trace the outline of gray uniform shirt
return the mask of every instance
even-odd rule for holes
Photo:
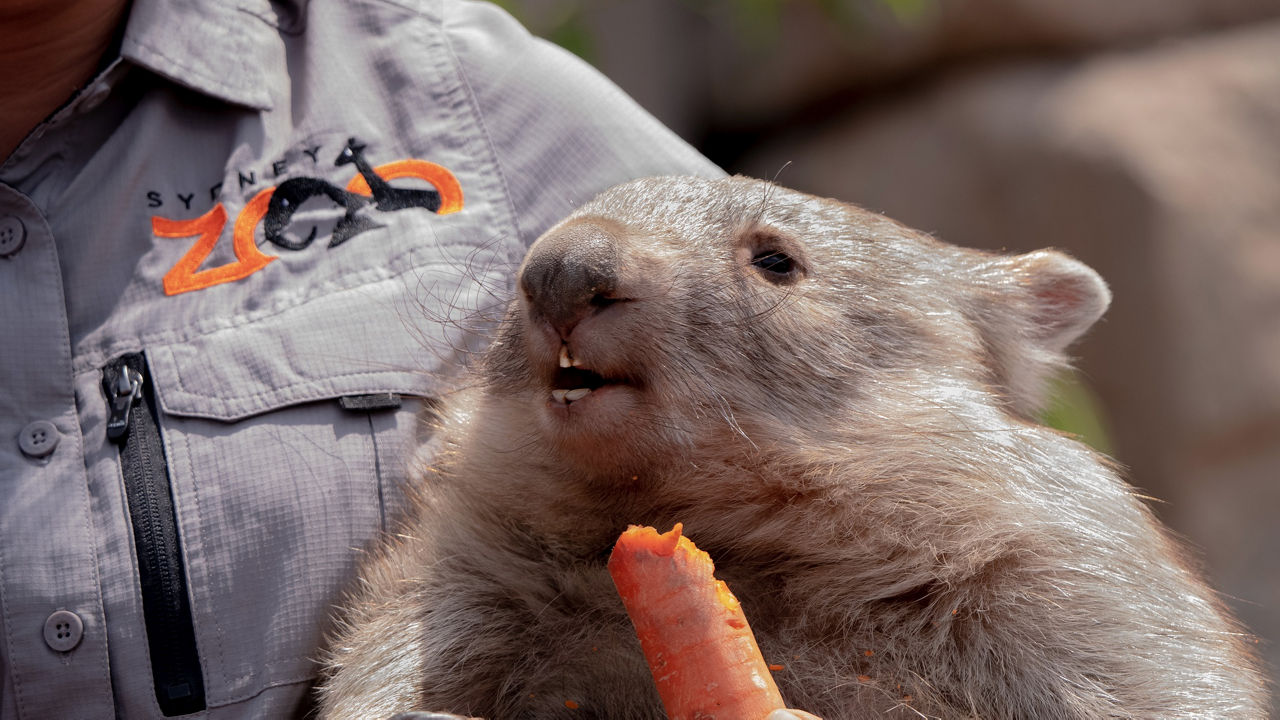
[[[418,411],[439,392],[511,286],[511,273],[529,243],[550,224],[606,186],[637,176],[668,173],[716,175],[718,171],[580,61],[528,35],[505,15],[488,6],[424,0],[317,0],[294,7],[262,0],[134,0],[118,59],[29,137],[0,167],[0,719],[144,718],[203,711],[206,717],[285,717],[297,711],[314,676],[326,618],[359,556],[400,509],[406,452],[416,440]]]

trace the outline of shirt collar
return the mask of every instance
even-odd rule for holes
[[[124,58],[185,87],[222,100],[260,110],[269,110],[273,105],[265,69],[283,64],[283,44],[279,34],[280,17],[266,0],[133,0],[120,51]]]

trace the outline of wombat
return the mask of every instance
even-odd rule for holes
[[[1094,271],[1055,250],[1008,257],[950,246],[869,211],[742,177],[714,180],[670,177],[639,180],[607,191],[539,238],[520,268],[517,294],[469,385],[445,402],[421,472],[413,516],[367,565],[329,654],[321,717],[383,720],[405,710],[439,711],[488,718],[658,719],[664,715],[638,643],[604,566],[613,543],[628,524],[682,525],[738,597],[788,704],[827,718],[1262,718],[1267,712],[1267,692],[1247,635],[1190,567],[1184,552],[1107,460],[1072,437],[1036,423],[1049,377],[1065,364],[1064,349],[1101,317],[1111,298]]]

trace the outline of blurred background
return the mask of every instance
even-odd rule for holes
[[[1076,349],[1080,371],[1064,380],[1048,419],[1116,457],[1166,522],[1195,546],[1214,585],[1256,634],[1274,677],[1280,664],[1280,209],[1280,0],[515,0],[500,3],[536,33],[559,43],[593,63],[666,124],[727,170],[863,205],[956,244],[999,250],[1064,249],[1102,272],[1116,296],[1107,316]]]

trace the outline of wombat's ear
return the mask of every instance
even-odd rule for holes
[[[1088,266],[1059,252],[1043,250],[1002,259],[1002,285],[999,309],[988,308],[984,330],[995,361],[999,381],[1005,385],[1018,411],[1032,416],[1043,406],[1047,384],[1053,373],[1068,363],[1063,351],[1099,319],[1110,304],[1111,294],[1102,278]]]
[[[1103,315],[1111,302],[1111,293],[1103,280],[1092,268],[1059,252],[1047,250],[1041,250],[1012,258],[1016,281],[1029,293],[1031,300],[1030,310],[1034,337],[1050,351],[1061,352],[1082,335]]]

